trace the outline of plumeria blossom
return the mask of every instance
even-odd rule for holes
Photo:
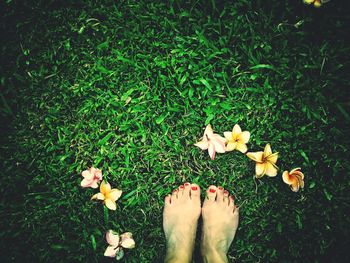
[[[85,188],[86,187],[96,188],[98,187],[98,183],[102,180],[102,171],[99,169],[92,167],[82,172],[82,176],[85,178],[81,181],[81,186]]]
[[[105,251],[103,256],[112,257],[116,257],[117,260],[120,260],[124,255],[123,247],[124,248],[131,249],[135,247],[135,242],[133,238],[132,237],[132,233],[129,232],[119,235],[114,231],[113,230],[109,230],[106,234],[106,238],[107,242],[109,245]]]
[[[243,153],[247,152],[248,149],[246,145],[248,142],[250,138],[250,132],[246,131],[242,131],[239,125],[237,123],[233,128],[232,132],[224,132],[224,135],[227,141],[226,150],[226,151],[230,151],[237,150]]]
[[[296,192],[300,189],[298,188],[304,188],[304,175],[301,171],[301,168],[294,168],[296,169],[292,169],[290,172],[286,171],[283,172],[282,177],[283,181],[287,184],[290,185],[292,191]]]
[[[203,150],[208,150],[209,155],[213,161],[215,158],[216,152],[221,153],[225,153],[225,149],[226,139],[219,135],[214,133],[210,124],[208,124],[205,130],[203,135],[202,140],[194,144],[196,146],[202,149]]]
[[[120,197],[122,195],[122,191],[117,189],[111,189],[111,185],[109,183],[105,183],[104,180],[100,185],[100,193],[98,193],[92,196],[91,199],[92,200],[96,199],[98,200],[102,200],[106,206],[108,208],[111,210],[116,210],[116,202]]]
[[[277,171],[278,167],[277,168],[276,164],[278,157],[278,152],[274,153],[273,154],[269,143],[265,147],[263,153],[262,151],[254,152],[249,152],[245,155],[256,162],[256,177],[259,178],[263,177],[265,174],[271,177],[273,177],[277,175]]]
[[[304,3],[308,4],[312,4],[316,7],[318,7],[316,8],[323,6],[321,5],[328,2],[331,0],[303,0]]]

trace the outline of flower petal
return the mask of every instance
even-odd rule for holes
[[[291,185],[291,189],[293,192],[297,192],[299,189],[299,184],[297,181]]]
[[[236,149],[241,152],[243,153],[247,152],[248,149],[245,143],[239,143],[241,142],[237,143]]]
[[[209,123],[206,127],[206,129],[205,129],[203,138],[207,136],[210,137],[213,135],[213,130],[210,124]]]
[[[222,144],[225,144],[227,142],[226,138],[223,137],[218,134],[213,134],[211,138],[210,139],[210,140],[214,140]]]
[[[288,171],[284,171],[282,175],[282,178],[285,183],[289,185],[291,185],[293,182],[294,181],[290,175]]]
[[[215,147],[213,143],[209,143],[208,152],[209,155],[212,160],[216,159],[215,158],[215,153],[216,155],[215,148]]]
[[[91,179],[93,178],[93,174],[91,174],[89,170],[86,170],[82,172],[82,175],[84,178]]]
[[[203,150],[207,150],[208,149],[208,145],[209,145],[208,141],[200,141],[194,144],[194,145],[198,147]]]
[[[115,201],[114,201],[110,199],[106,199],[105,202],[106,207],[111,210],[116,210],[116,205]]]
[[[231,140],[232,140],[232,132],[224,132],[224,136],[228,141]]]
[[[97,179],[102,180],[102,171],[99,169],[95,168],[94,172],[93,173],[95,178],[99,178]]]
[[[216,152],[221,153],[225,153],[225,143],[224,143],[221,141],[215,140],[211,140],[211,142],[214,146]]]
[[[98,193],[94,195],[91,197],[91,200],[96,199],[100,200],[104,200],[105,198],[105,197],[102,193]]]
[[[255,172],[256,170],[256,176],[257,178],[261,178],[264,174],[265,176],[266,168],[266,163],[256,163]]]
[[[271,163],[275,164],[277,162],[278,156],[279,153],[277,152],[272,154],[271,154],[268,156],[267,157],[265,156],[268,162],[269,161]]]
[[[266,157],[272,154],[272,150],[270,144],[266,144],[265,148],[264,149],[264,157]]]
[[[100,186],[100,192],[105,195],[109,192],[110,192],[111,188],[110,184],[107,182],[107,183],[104,181],[103,180]]]
[[[122,190],[117,189],[113,189],[109,192],[108,197],[108,198],[113,200],[114,201],[118,200],[122,194]]]
[[[126,237],[122,238],[121,246],[125,248],[131,249],[135,247],[135,242],[132,237]]]
[[[242,133],[238,135],[238,140],[246,144],[247,143],[249,142],[250,136],[250,132],[246,131],[242,132]]]
[[[290,171],[291,174],[295,172],[296,171],[301,171],[301,169],[302,168],[298,167],[293,169]]]
[[[104,253],[104,256],[111,257],[115,257],[117,253],[117,251],[118,253],[120,249],[114,246],[108,246]]]
[[[236,144],[236,142],[229,142],[226,147],[226,151],[232,151],[236,149],[237,142]]]
[[[275,177],[277,175],[277,171],[278,171],[276,166],[269,162],[266,162],[266,173],[265,171],[266,175],[267,175],[271,177]]]
[[[237,124],[235,124],[233,128],[232,133],[233,135],[231,136],[235,137],[239,135],[242,131],[239,125]]]
[[[108,230],[106,234],[106,239],[109,245],[114,246],[114,247],[118,246],[120,241],[120,237],[116,232],[112,230]]]
[[[86,178],[84,178],[81,182],[81,187],[87,188],[85,187],[90,187],[92,183],[92,181]]]
[[[249,152],[245,155],[249,158],[257,162],[261,163],[263,158],[263,152],[261,151],[257,151],[259,152]]]

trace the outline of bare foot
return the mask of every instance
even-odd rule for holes
[[[165,198],[165,205],[163,215],[163,226],[167,243],[167,249],[165,262],[179,262],[183,263],[191,261],[196,234],[198,218],[199,218],[201,211],[200,194],[200,190],[199,186],[195,184],[185,183]]]
[[[226,255],[235,235],[238,226],[239,218],[239,209],[234,204],[234,200],[232,196],[229,196],[229,193],[221,187],[210,186],[207,191],[207,197],[203,204],[202,210],[203,224],[201,244],[201,252],[205,263],[206,262],[229,262]]]

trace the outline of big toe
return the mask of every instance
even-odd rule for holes
[[[213,185],[211,185],[207,190],[207,197],[205,201],[210,202],[214,202],[216,200],[217,192],[217,187]]]
[[[190,189],[190,195],[192,200],[196,200],[200,201],[200,187],[196,184],[191,184]]]

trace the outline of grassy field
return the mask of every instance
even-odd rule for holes
[[[350,16],[343,1],[332,1],[318,9],[303,4],[301,0],[269,1],[136,1],[6,1],[0,4],[2,37],[1,42],[1,141],[0,262],[110,262],[102,255],[106,247],[104,235],[109,228],[121,232],[132,231],[137,247],[126,252],[123,262],[158,262],[163,260],[165,247],[162,225],[163,197],[184,181],[197,182],[203,189],[212,184],[220,184],[234,193],[241,212],[239,229],[229,254],[231,262],[346,262],[349,255],[349,210],[350,80]],[[202,137],[204,127],[210,123],[218,134],[228,131],[237,123],[252,134],[248,147],[250,151],[259,151],[268,143],[281,154],[277,163],[280,169],[278,177],[255,179],[254,162],[237,151],[218,155],[213,162],[205,152],[192,145]],[[124,190],[116,211],[109,211],[89,199],[97,190],[80,188],[81,172],[91,166],[100,168],[112,186]],[[300,166],[305,174],[305,188],[296,194],[280,179],[282,172]]]

